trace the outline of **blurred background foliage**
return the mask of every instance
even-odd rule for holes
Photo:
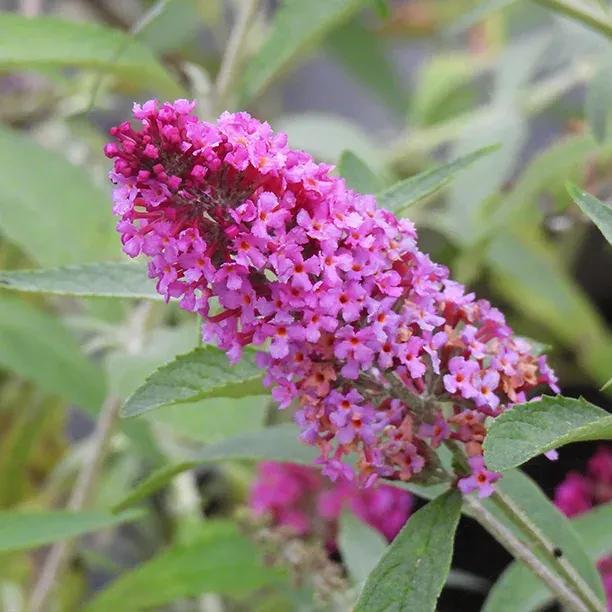
[[[245,109],[289,134],[290,143],[336,165],[355,187],[377,191],[433,166],[496,143],[500,147],[459,173],[449,185],[405,211],[419,226],[423,250],[450,267],[454,276],[503,308],[517,332],[547,345],[567,396],[580,393],[604,406],[607,400],[599,389],[612,374],[612,249],[565,192],[568,179],[604,200],[611,196],[612,141],[608,125],[612,80],[612,17],[606,2],[595,0],[536,1],[524,0],[249,0],[3,0],[0,15],[0,267],[4,270],[72,265],[123,258],[111,215],[108,163],[102,154],[106,128],[128,116],[133,99],[194,97],[201,117],[212,120],[222,109]],[[72,545],[51,610],[309,610],[313,606],[308,584],[297,587],[283,570],[262,565],[262,553],[229,518],[245,501],[253,466],[241,461],[206,464],[161,481],[140,512],[110,513],[153,470],[189,460],[205,447],[260,430],[279,418],[265,395],[211,398],[170,406],[111,425],[101,463],[79,516],[41,514],[37,525],[19,519],[24,511],[48,512],[65,507],[76,479],[95,451],[94,421],[102,406],[121,403],[157,367],[198,345],[197,321],[176,307],[151,300],[49,296],[0,290],[0,510],[0,610],[24,611],[44,557],[43,543],[87,533]],[[559,465],[541,469],[547,490],[563,476]],[[441,610],[476,610],[479,594],[465,603],[441,603]],[[498,565],[465,567],[493,579],[506,559],[502,554]],[[561,461],[565,467],[577,464],[585,454],[579,448]],[[224,58],[235,51],[238,70],[224,72]],[[154,293],[143,279],[141,298]]]

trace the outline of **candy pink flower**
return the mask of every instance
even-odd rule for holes
[[[472,472],[470,476],[463,478],[458,481],[458,488],[465,494],[478,490],[479,497],[483,498],[492,494],[494,489],[493,485],[501,476],[501,474],[487,470],[485,466],[483,457],[478,455],[470,458],[469,463]]]
[[[345,509],[350,509],[358,518],[378,531],[389,541],[395,537],[411,514],[413,499],[410,493],[395,487],[384,485],[364,489],[344,479],[332,484],[312,468],[287,463],[263,462],[258,465],[257,476],[250,491],[250,506],[257,515],[268,515],[275,525],[289,527],[297,536],[319,535],[324,539],[332,552],[337,549],[335,541],[340,516]]]
[[[329,165],[316,163],[307,153],[289,148],[286,135],[244,113],[223,113],[215,123],[203,122],[193,114],[194,103],[181,99],[171,103],[148,102],[133,107],[138,128],[125,122],[111,129],[114,140],[104,151],[115,162],[110,177],[114,184],[113,207],[124,250],[131,258],[143,254],[149,259],[149,272],[162,296],[203,317],[202,338],[219,346],[235,364],[246,346],[262,345],[257,361],[265,370],[264,379],[282,408],[297,405],[295,416],[304,442],[318,446],[324,474],[369,485],[379,477],[407,480],[424,470],[430,448],[448,437],[466,446],[469,456],[479,452],[486,431],[482,421],[540,392],[540,384],[556,389],[556,378],[543,357],[534,355],[525,340],[515,337],[500,311],[450,279],[448,271],[419,250],[414,224],[378,207],[374,197],[353,192]],[[364,398],[340,424],[338,410],[328,399],[335,393],[345,396],[353,389]],[[494,477],[479,469],[489,480],[478,489],[488,491]],[[442,418],[438,402],[449,406]],[[438,434],[427,428],[435,420]],[[299,514],[285,519],[300,523]]]

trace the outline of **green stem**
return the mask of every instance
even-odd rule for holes
[[[597,612],[602,609],[602,603],[583,578],[568,561],[561,551],[554,546],[521,508],[510,498],[501,492],[497,490],[491,497],[491,501],[512,520],[515,525],[520,528],[529,540],[539,546],[559,575],[568,583],[572,585],[574,589],[593,612]]]
[[[517,559],[529,567],[549,588],[563,605],[574,612],[587,612],[591,609],[573,592],[563,580],[549,569],[535,554],[528,543],[517,538],[515,534],[486,509],[480,501],[472,496],[464,496],[464,503],[474,518],[499,542]]]
[[[578,7],[570,0],[532,0],[536,3],[579,22],[611,39],[612,37],[612,22],[608,19],[598,15],[594,12],[583,7]]]
[[[259,5],[259,0],[242,0],[241,6],[239,11],[226,48],[217,77],[215,84],[215,98],[217,110],[222,111],[227,106],[232,88],[241,64],[243,53],[248,31],[251,26]]]

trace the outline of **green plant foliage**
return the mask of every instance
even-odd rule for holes
[[[84,534],[111,528],[124,523],[136,520],[143,515],[138,511],[130,511],[118,514],[98,511],[80,512],[54,511],[0,511],[0,553],[4,553],[40,547],[48,544]]]
[[[458,492],[450,491],[432,501],[415,513],[402,529],[367,580],[356,608],[356,612],[365,612],[413,610],[435,611],[436,603],[450,569],[455,534],[461,511],[461,498]]]
[[[363,161],[356,155],[350,151],[344,151],[341,156],[338,167],[339,174],[344,177],[349,187],[354,190],[363,193],[377,193],[381,188],[381,181]]]
[[[63,398],[91,411],[98,409],[104,397],[105,383],[100,371],[82,352],[75,339],[63,325],[53,316],[15,297],[0,296],[0,365],[37,384],[45,392],[59,395]]]
[[[356,585],[362,585],[379,562],[387,547],[387,542],[381,534],[359,519],[351,512],[346,511],[341,515],[338,539],[339,549],[346,563],[349,574]]]
[[[486,462],[490,469],[501,471],[521,465],[530,459],[549,450],[557,448],[573,442],[602,439],[612,439],[612,415],[582,399],[560,397],[545,397],[538,401],[518,405],[495,419],[490,426],[484,445]]]
[[[212,521],[201,527],[198,533],[193,534],[189,544],[172,546],[149,561],[122,575],[96,597],[84,608],[85,612],[100,612],[110,610],[132,612],[159,606],[172,602],[179,598],[192,597],[205,592],[223,593],[235,597],[243,597],[255,589],[278,586],[284,581],[282,572],[265,566],[253,543],[237,532],[236,526],[228,522]]]
[[[270,28],[270,32],[262,46],[246,67],[242,82],[243,102],[247,102],[262,92],[274,78],[278,77],[291,61],[313,46],[337,26],[348,20],[356,12],[372,0],[312,0],[306,3],[299,0],[284,0],[275,15]]]
[[[448,184],[457,172],[462,170],[477,160],[495,151],[498,146],[488,146],[461,157],[451,162],[423,172],[393,185],[379,194],[377,198],[379,205],[392,211],[398,213],[413,205],[424,198],[433,194]]]
[[[232,397],[237,398],[250,395],[265,394],[261,382],[262,372],[255,364],[255,351],[246,351],[241,361],[235,365],[230,364],[225,353],[211,346],[204,346],[178,357],[173,361],[153,372],[141,387],[134,392],[125,403],[122,413],[124,417],[132,417],[156,408],[182,402],[190,402],[210,397]]]
[[[0,181],[2,188],[0,195],[0,227],[4,235],[14,242],[37,263],[44,266],[50,266],[107,259],[117,254],[117,240],[114,234],[112,217],[109,211],[108,193],[97,187],[82,168],[76,167],[57,154],[43,148],[26,136],[8,128],[0,127]]]
[[[121,32],[94,24],[63,20],[51,17],[39,17],[32,19],[9,13],[0,13],[0,67],[6,70],[30,68],[47,69],[51,66],[74,67],[114,74],[142,87],[155,87],[169,96],[179,95],[182,90],[148,48]]]
[[[568,184],[568,191],[570,195],[583,212],[588,216],[599,229],[610,244],[612,244],[612,207],[602,202],[593,196],[581,190],[576,186],[572,184]]]
[[[513,562],[503,573],[490,592],[484,605],[483,612],[513,612],[519,608],[527,612],[535,612],[544,608],[554,600],[551,593],[543,583],[523,565]],[[596,508],[582,515],[571,520],[571,525],[576,532],[593,563],[612,552],[612,531],[609,527],[612,522],[612,504],[607,504]]]
[[[585,545],[578,536],[572,526],[571,522],[561,513],[533,480],[519,470],[510,470],[504,473],[503,478],[499,481],[498,488],[502,494],[508,497],[529,519],[546,538],[562,551],[565,558],[602,602],[604,595],[600,577],[595,565],[587,552]],[[525,537],[508,516],[496,506],[494,500],[488,499],[483,501],[487,508],[522,540],[525,541]]]
[[[147,278],[146,267],[139,264],[120,262],[105,262],[36,270],[0,271],[0,287],[18,291],[89,297],[142,298],[157,300],[163,299],[155,289],[154,283]]]
[[[382,41],[371,34],[362,24],[359,20],[354,20],[336,29],[327,40],[327,47],[335,57],[345,66],[349,73],[364,84],[373,94],[377,96],[395,112],[400,113],[405,111],[407,104],[406,97],[393,66],[387,58],[386,49]]]

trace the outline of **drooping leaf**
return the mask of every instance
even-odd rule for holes
[[[567,398],[562,396],[552,397],[546,396],[539,400],[515,406],[492,421],[484,443],[485,457],[487,465],[492,470],[501,471],[516,467],[532,458],[549,450],[574,442],[601,439],[612,439],[612,415],[582,399]]]
[[[381,186],[381,182],[378,177],[374,174],[367,164],[356,155],[350,151],[344,151],[341,156],[338,167],[340,175],[345,179],[348,186],[352,189],[358,192],[367,194],[379,192]]]
[[[573,184],[568,184],[567,188],[569,193],[572,198],[581,209],[592,221],[599,229],[609,243],[612,244],[612,207],[602,202],[595,197],[583,191]]]
[[[271,81],[280,75],[294,59],[313,46],[336,27],[346,21],[361,8],[372,0],[310,0],[306,2],[299,0],[283,0],[272,21],[268,36],[259,50],[251,59],[245,69],[242,86],[244,104],[261,93]]]
[[[211,346],[197,348],[191,352],[177,357],[174,361],[163,366],[151,374],[144,384],[135,391],[127,400],[122,411],[123,416],[128,417],[135,416],[156,408],[182,402],[191,402],[210,397],[243,397],[249,395],[266,394],[261,383],[262,373],[255,363],[255,351],[245,351],[240,363],[234,365],[230,364],[225,353]]]
[[[211,521],[206,523],[187,545],[175,545],[134,569],[124,573],[85,606],[84,612],[105,612],[109,610],[130,612],[161,607],[180,598],[193,597],[206,592],[212,592],[239,598],[258,588],[278,586],[283,580],[283,571],[264,565],[255,544],[246,537],[239,534],[235,525],[229,522]]]
[[[498,146],[488,146],[461,157],[449,163],[431,169],[399,182],[378,194],[378,202],[380,206],[397,213],[405,209],[442,188],[450,182],[455,174],[477,160],[496,150]]]
[[[0,68],[4,70],[31,68],[46,68],[50,66],[73,67],[111,73],[126,79],[131,85],[161,90],[169,96],[181,95],[181,88],[154,56],[150,49],[131,38],[125,33],[92,23],[68,21],[53,17],[43,16],[32,18],[13,13],[3,12],[0,16]]]
[[[250,432],[215,443],[207,445],[200,451],[190,453],[185,461],[161,468],[151,474],[136,486],[131,494],[117,505],[115,509],[123,509],[137,503],[168,483],[176,475],[204,463],[232,460],[242,460],[261,461],[266,460],[296,463],[310,465],[316,460],[317,453],[315,449],[300,442],[298,438],[299,434],[298,428],[292,424],[283,424],[269,427],[258,431]]]
[[[553,504],[534,481],[519,470],[508,470],[497,484],[498,490],[510,499],[514,505],[518,507],[550,542],[559,549],[569,564],[575,569],[592,591],[604,603],[604,594],[600,577],[595,565],[587,552],[585,544],[578,536],[571,523]],[[501,509],[497,508],[492,499],[488,499],[483,502],[489,510],[521,539],[525,537]],[[543,559],[552,571],[556,570]]]
[[[367,578],[379,562],[387,547],[387,543],[385,539],[380,533],[358,518],[351,512],[346,511],[341,515],[338,539],[338,545],[349,574],[356,585],[361,585]]]
[[[0,296],[0,366],[12,371],[36,384],[45,392],[55,394],[84,408],[95,410],[99,407],[104,397],[105,383],[100,371],[81,351],[74,338],[54,316],[38,309],[26,302],[15,297]]]
[[[92,261],[109,258],[118,253],[117,240],[114,230],[109,196],[91,181],[84,170],[73,165],[57,154],[43,148],[26,136],[2,126],[0,135],[0,232],[21,248],[35,261],[44,266],[51,266]],[[22,42],[27,39],[21,38],[21,47],[30,47]],[[4,43],[0,32],[0,50]],[[0,14],[0,24],[3,18]]]
[[[545,584],[540,581],[537,577],[522,564],[514,562],[504,571],[491,590],[484,605],[483,612],[514,612],[518,609],[525,612],[535,612],[543,609],[553,601],[553,596]],[[612,503],[608,503],[583,514],[571,520],[571,524],[593,563],[612,552]]]
[[[140,511],[130,511],[118,514],[96,511],[79,512],[53,511],[36,512],[0,511],[0,553],[4,553],[30,549],[95,531],[114,527],[123,523],[136,520],[143,515]]]
[[[0,271],[0,288],[20,291],[79,296],[129,298],[164,299],[156,291],[153,281],[147,278],[146,266],[125,262],[104,262],[36,270]]]
[[[461,495],[456,491],[449,491],[426,505],[414,514],[402,529],[367,580],[360,598],[355,608],[355,612],[398,612],[406,610],[433,611],[450,569],[455,533],[461,512]]]
[[[327,46],[333,55],[341,62],[348,72],[361,82],[368,87],[369,92],[378,97],[392,110],[401,113],[405,111],[407,103],[406,95],[401,86],[399,78],[392,64],[387,57],[385,47],[381,39],[365,27],[359,20],[355,19],[336,29],[328,39]]]

